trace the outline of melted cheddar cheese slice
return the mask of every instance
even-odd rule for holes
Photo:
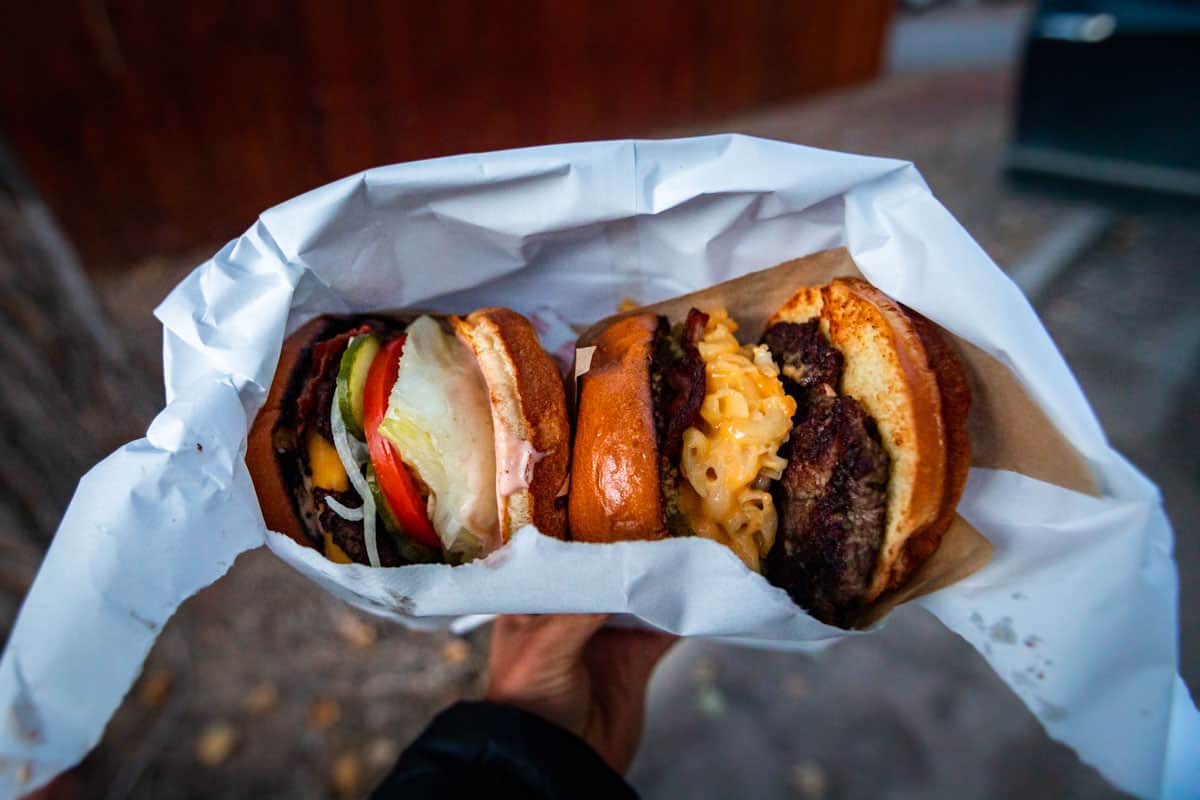
[[[738,325],[723,310],[711,313],[698,349],[705,366],[706,393],[701,409],[702,424],[684,431],[681,470],[680,505],[695,533],[727,545],[752,569],[761,572],[761,563],[775,540],[778,516],[769,491],[753,487],[759,477],[779,479],[787,462],[776,454],[789,433],[796,402],[784,392],[777,367],[765,346],[740,346],[734,335]]]

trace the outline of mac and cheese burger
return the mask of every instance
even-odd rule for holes
[[[698,535],[726,544],[749,568],[763,574],[819,620],[846,625],[856,611],[903,585],[937,548],[955,513],[970,459],[965,422],[970,399],[963,369],[937,327],[860,279],[838,279],[824,286],[802,288],[771,317],[759,344],[739,344],[736,324],[723,309],[691,310],[683,322],[672,327],[666,318],[647,313],[623,317],[598,334],[589,370],[580,377],[569,511],[571,537],[580,541],[605,542]]]

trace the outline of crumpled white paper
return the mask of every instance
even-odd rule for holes
[[[193,272],[161,304],[167,405],[141,441],[128,444],[82,479],[0,660],[0,700],[9,712],[0,740],[0,795],[29,791],[82,758],[98,739],[167,618],[184,599],[222,575],[240,552],[266,543],[285,562],[358,607],[408,623],[447,624],[459,615],[516,612],[619,611],[671,632],[781,648],[804,648],[848,634],[813,621],[723,547],[703,539],[597,545],[559,542],[525,529],[503,550],[473,565],[381,569],[336,564],[265,529],[243,461],[246,431],[269,386],[283,336],[319,312],[410,307],[462,312],[497,303],[528,313],[549,306],[571,322],[588,323],[613,312],[621,297],[653,302],[822,249],[845,245],[871,282],[1007,364],[1093,468],[1105,497],[1084,496],[1013,473],[974,469],[958,511],[996,546],[993,563],[967,580],[917,601],[975,646],[1045,726],[1122,789],[1143,796],[1184,796],[1200,787],[1200,718],[1177,672],[1177,579],[1170,528],[1157,489],[1110,448],[1084,396],[1024,297],[932,195],[913,165],[732,135],[670,141],[625,141],[564,145],[433,160],[374,169],[317,189],[264,213],[251,229]]]

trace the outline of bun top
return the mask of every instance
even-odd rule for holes
[[[823,286],[802,288],[767,322],[768,327],[778,322],[802,323],[819,316],[821,330],[846,359],[839,393],[853,397],[877,423],[882,443],[892,462],[887,491],[887,517],[884,539],[870,584],[862,601],[869,604],[885,591],[902,583],[917,565],[916,559],[905,557],[906,542],[939,520],[946,497],[947,460],[946,438],[938,380],[912,319],[900,305],[865,281],[843,277]]]
[[[654,417],[651,382],[651,365],[658,318],[652,314],[639,314],[621,319],[601,332],[596,339],[589,370],[580,377],[572,471],[572,490],[569,496],[569,520],[572,539],[590,542],[610,542],[634,539],[659,539],[666,536],[659,473],[659,454]]]
[[[531,323],[523,316],[506,308],[486,308],[475,311],[465,318],[451,317],[452,326],[473,349],[489,390],[496,449],[496,485],[502,541],[507,542],[515,530],[532,523],[544,534],[564,539],[566,528],[566,507],[560,496],[566,489],[569,459],[570,432],[562,379],[552,359],[542,348]]]

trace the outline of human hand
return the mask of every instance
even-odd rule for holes
[[[603,757],[617,772],[624,774],[636,753],[642,731],[647,685],[653,669],[677,637],[643,630],[603,629],[607,615],[516,615],[497,618],[491,644],[488,701],[509,704],[535,714],[578,735]]]

